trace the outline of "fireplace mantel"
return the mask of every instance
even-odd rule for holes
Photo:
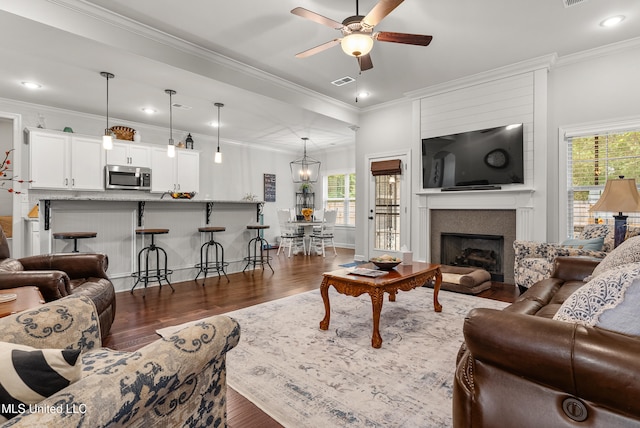
[[[418,218],[419,238],[416,259],[421,260],[431,260],[430,247],[428,238],[431,234],[431,210],[516,210],[516,240],[533,240],[536,236],[536,227],[545,224],[536,225],[535,207],[536,197],[540,195],[534,189],[526,187],[508,187],[498,190],[460,191],[442,192],[438,190],[424,190],[416,193],[418,201]]]

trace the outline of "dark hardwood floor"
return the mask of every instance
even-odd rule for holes
[[[337,269],[339,265],[353,261],[354,250],[338,249],[338,255],[328,252],[326,258],[318,256],[293,256],[289,258],[284,255],[277,256],[272,251],[274,274],[268,268],[229,275],[230,283],[225,278],[211,277],[203,280],[174,283],[175,293],[168,286],[147,288],[145,298],[142,290],[138,289],[133,292],[119,292],[116,297],[116,318],[109,335],[105,338],[103,345],[112,349],[133,351],[158,339],[157,329],[235,310],[318,288],[322,279],[322,273]],[[266,428],[281,426],[249,401],[228,387],[228,426],[234,428],[254,427],[258,426]],[[518,294],[514,285],[495,283],[490,288],[477,296],[508,302],[512,302]]]

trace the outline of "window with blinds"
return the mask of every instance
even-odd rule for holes
[[[635,178],[636,182],[640,182],[640,129],[630,131],[574,137],[568,139],[568,229],[576,238],[586,224],[601,223],[613,224],[613,213],[599,212],[589,212],[590,207],[596,203],[604,189],[606,181],[624,176],[626,178]],[[629,216],[627,224],[636,226],[640,224],[640,213],[623,213]]]
[[[327,210],[333,210],[337,211],[337,215],[336,224],[343,225],[355,225],[356,182],[355,173],[348,174],[336,174],[327,176],[326,181],[327,197],[325,204]]]

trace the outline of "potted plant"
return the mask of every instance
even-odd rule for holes
[[[312,189],[312,184],[308,182],[305,182],[301,184],[300,188],[303,193],[310,193]]]

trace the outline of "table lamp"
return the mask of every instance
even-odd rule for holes
[[[623,212],[640,212],[640,195],[638,192],[635,179],[626,179],[622,176],[618,179],[611,179],[606,182],[604,191],[597,202],[591,207],[589,211],[613,212],[618,212],[618,215],[614,215],[614,248],[621,244],[625,239],[627,224],[627,216],[623,215]]]

